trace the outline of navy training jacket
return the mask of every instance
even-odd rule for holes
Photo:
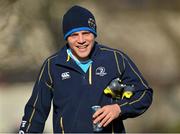
[[[91,107],[94,105],[98,105],[102,106],[111,104],[118,103],[122,111],[121,115],[101,131],[101,133],[121,133],[126,131],[123,124],[124,119],[138,116],[145,112],[152,103],[152,97],[153,91],[148,85],[135,65],[126,54],[122,53],[121,51],[106,47],[97,43],[96,42],[90,56],[93,62],[85,74],[78,65],[68,56],[66,51],[69,45],[64,46],[59,52],[48,58],[44,63],[41,69],[40,73],[36,82],[31,96],[25,107],[25,111],[20,128],[20,132],[36,132],[41,133],[43,131],[47,117],[48,117],[51,106],[51,102],[53,102],[53,129],[54,133],[79,133],[83,132],[88,133],[93,133],[92,120],[92,112]],[[129,99],[119,99],[118,101],[104,95],[103,91],[113,79],[119,77],[123,83],[126,84],[134,85],[135,89],[133,96]]]

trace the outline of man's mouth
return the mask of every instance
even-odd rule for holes
[[[84,49],[88,47],[88,45],[78,45],[80,46],[75,46],[80,49]]]

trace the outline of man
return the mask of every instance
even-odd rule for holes
[[[135,65],[128,56],[120,51],[100,45],[95,41],[95,37],[97,36],[95,19],[92,13],[83,7],[78,6],[74,6],[68,10],[63,17],[63,27],[64,39],[67,40],[67,44],[58,52],[46,60],[43,65],[41,71],[34,87],[32,95],[26,105],[24,114],[20,129],[20,132],[42,132],[51,107],[51,101],[53,101],[53,127],[54,133],[65,133],[82,132],[93,133],[93,124],[99,123],[98,127],[103,127],[101,133],[119,133],[126,132],[122,121],[127,118],[130,118],[138,116],[145,112],[152,102],[152,90],[142,76]],[[125,85],[133,85],[134,89],[132,95],[118,99],[114,99],[104,93],[104,91],[111,81],[117,78]],[[97,105],[102,107],[93,114],[91,107]]]

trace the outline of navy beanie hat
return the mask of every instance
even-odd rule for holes
[[[72,34],[74,32],[83,31],[81,30],[89,31],[95,35],[95,37],[97,36],[96,29],[96,22],[94,17],[92,13],[88,10],[82,7],[78,6],[74,6],[72,7],[64,14],[63,19],[63,29],[64,39],[66,40],[68,36]]]

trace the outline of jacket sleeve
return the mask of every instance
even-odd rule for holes
[[[24,114],[21,124],[19,132],[25,133],[29,133],[38,132],[38,133],[43,132],[45,122],[49,114],[51,106],[52,94],[53,94],[52,81],[50,70],[50,64],[48,59],[47,61],[45,61],[42,67],[37,80],[34,86],[32,94],[25,107]]]
[[[134,86],[134,89],[132,97],[128,98],[129,99],[125,98],[118,100],[121,110],[121,114],[120,118],[124,119],[129,118],[135,117],[140,115],[146,111],[151,104],[152,102],[152,98],[153,92],[151,88],[149,86],[136,66],[128,56],[122,53],[117,53],[117,57],[118,65],[119,69],[118,70],[120,74],[121,77],[120,78],[123,84],[132,85]]]

